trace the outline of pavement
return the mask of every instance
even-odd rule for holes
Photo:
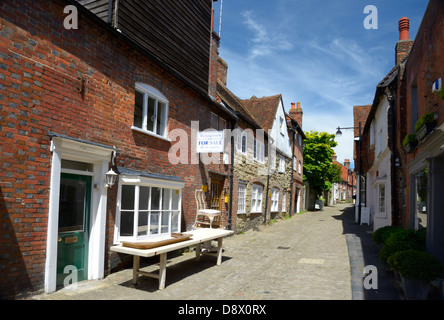
[[[259,231],[250,231],[224,239],[224,251],[222,264],[218,267],[214,257],[208,256],[201,257],[200,261],[196,261],[194,251],[180,254],[169,254],[167,263],[166,286],[164,290],[158,290],[158,281],[152,278],[141,276],[138,285],[132,284],[132,268],[110,274],[102,280],[84,281],[64,288],[51,294],[42,294],[29,297],[34,300],[398,300],[402,298],[392,278],[391,272],[379,263],[378,252],[380,248],[371,240],[371,227],[354,224],[354,205],[325,206],[323,211],[308,212],[294,215],[291,219],[278,220],[271,225],[262,226]],[[364,266],[374,265],[373,273],[366,274],[373,277],[371,289],[364,289]],[[142,270],[150,272],[156,270],[158,261],[151,259],[141,259]]]

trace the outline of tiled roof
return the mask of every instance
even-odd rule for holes
[[[363,132],[367,119],[371,109],[372,105],[370,104],[371,105],[354,106],[353,108],[354,128],[355,126],[354,132],[354,136],[357,137],[359,136],[359,132],[358,125],[359,127],[359,122],[361,122],[361,132]]]
[[[222,82],[218,80],[217,85],[217,93],[220,99],[230,108],[234,111],[238,113],[244,120],[248,122],[252,125],[257,128],[261,128],[260,124],[256,121],[252,114],[245,108],[241,99],[240,99],[225,86]]]
[[[250,99],[242,100],[244,106],[253,116],[259,123],[265,131],[271,130],[272,128],[277,108],[282,99],[282,95],[280,94],[274,96],[258,98],[254,96]]]

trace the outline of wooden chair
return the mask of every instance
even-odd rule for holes
[[[213,228],[213,225],[219,227],[221,226],[221,210],[206,209],[206,204],[205,197],[203,189],[195,189],[195,195],[197,207],[196,216],[194,227],[199,228],[206,227]]]

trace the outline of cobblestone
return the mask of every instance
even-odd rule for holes
[[[138,285],[132,285],[132,268],[114,273],[101,280],[83,282],[69,286],[51,294],[41,294],[31,298],[40,300],[77,299],[134,300],[261,300],[340,300],[365,299],[367,295],[362,287],[363,254],[357,240],[359,235],[346,233],[355,229],[362,233],[364,227],[353,225],[354,207],[349,205],[339,205],[332,207],[325,207],[323,211],[310,212],[294,215],[291,219],[279,221],[270,226],[262,226],[259,231],[251,231],[225,239],[223,263],[216,267],[214,257],[203,256],[199,262],[195,261],[193,252],[182,254],[168,259],[166,282],[166,288],[160,292],[157,280],[142,276]],[[382,294],[373,293],[372,299],[398,299],[397,292],[389,283],[384,285]],[[148,265],[143,270],[153,272],[157,265]]]

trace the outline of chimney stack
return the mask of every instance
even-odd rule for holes
[[[350,169],[350,160],[349,159],[345,159],[344,162],[344,166],[348,169]]]
[[[409,39],[409,19],[406,17],[404,17],[399,20],[398,26],[399,34],[399,40],[395,48],[396,55],[395,58],[396,65],[398,65],[409,53],[412,47],[413,43],[413,41]]]
[[[291,108],[289,112],[289,115],[298,122],[299,125],[302,129],[302,119],[303,113],[300,102],[297,103],[297,109],[296,107],[296,103],[292,102],[294,103],[291,103]]]
[[[337,160],[337,156],[335,152],[332,158],[332,162],[338,161]]]
[[[409,19],[406,17],[404,17],[399,20],[398,27],[400,35],[399,36],[399,40],[408,40],[409,38]]]

